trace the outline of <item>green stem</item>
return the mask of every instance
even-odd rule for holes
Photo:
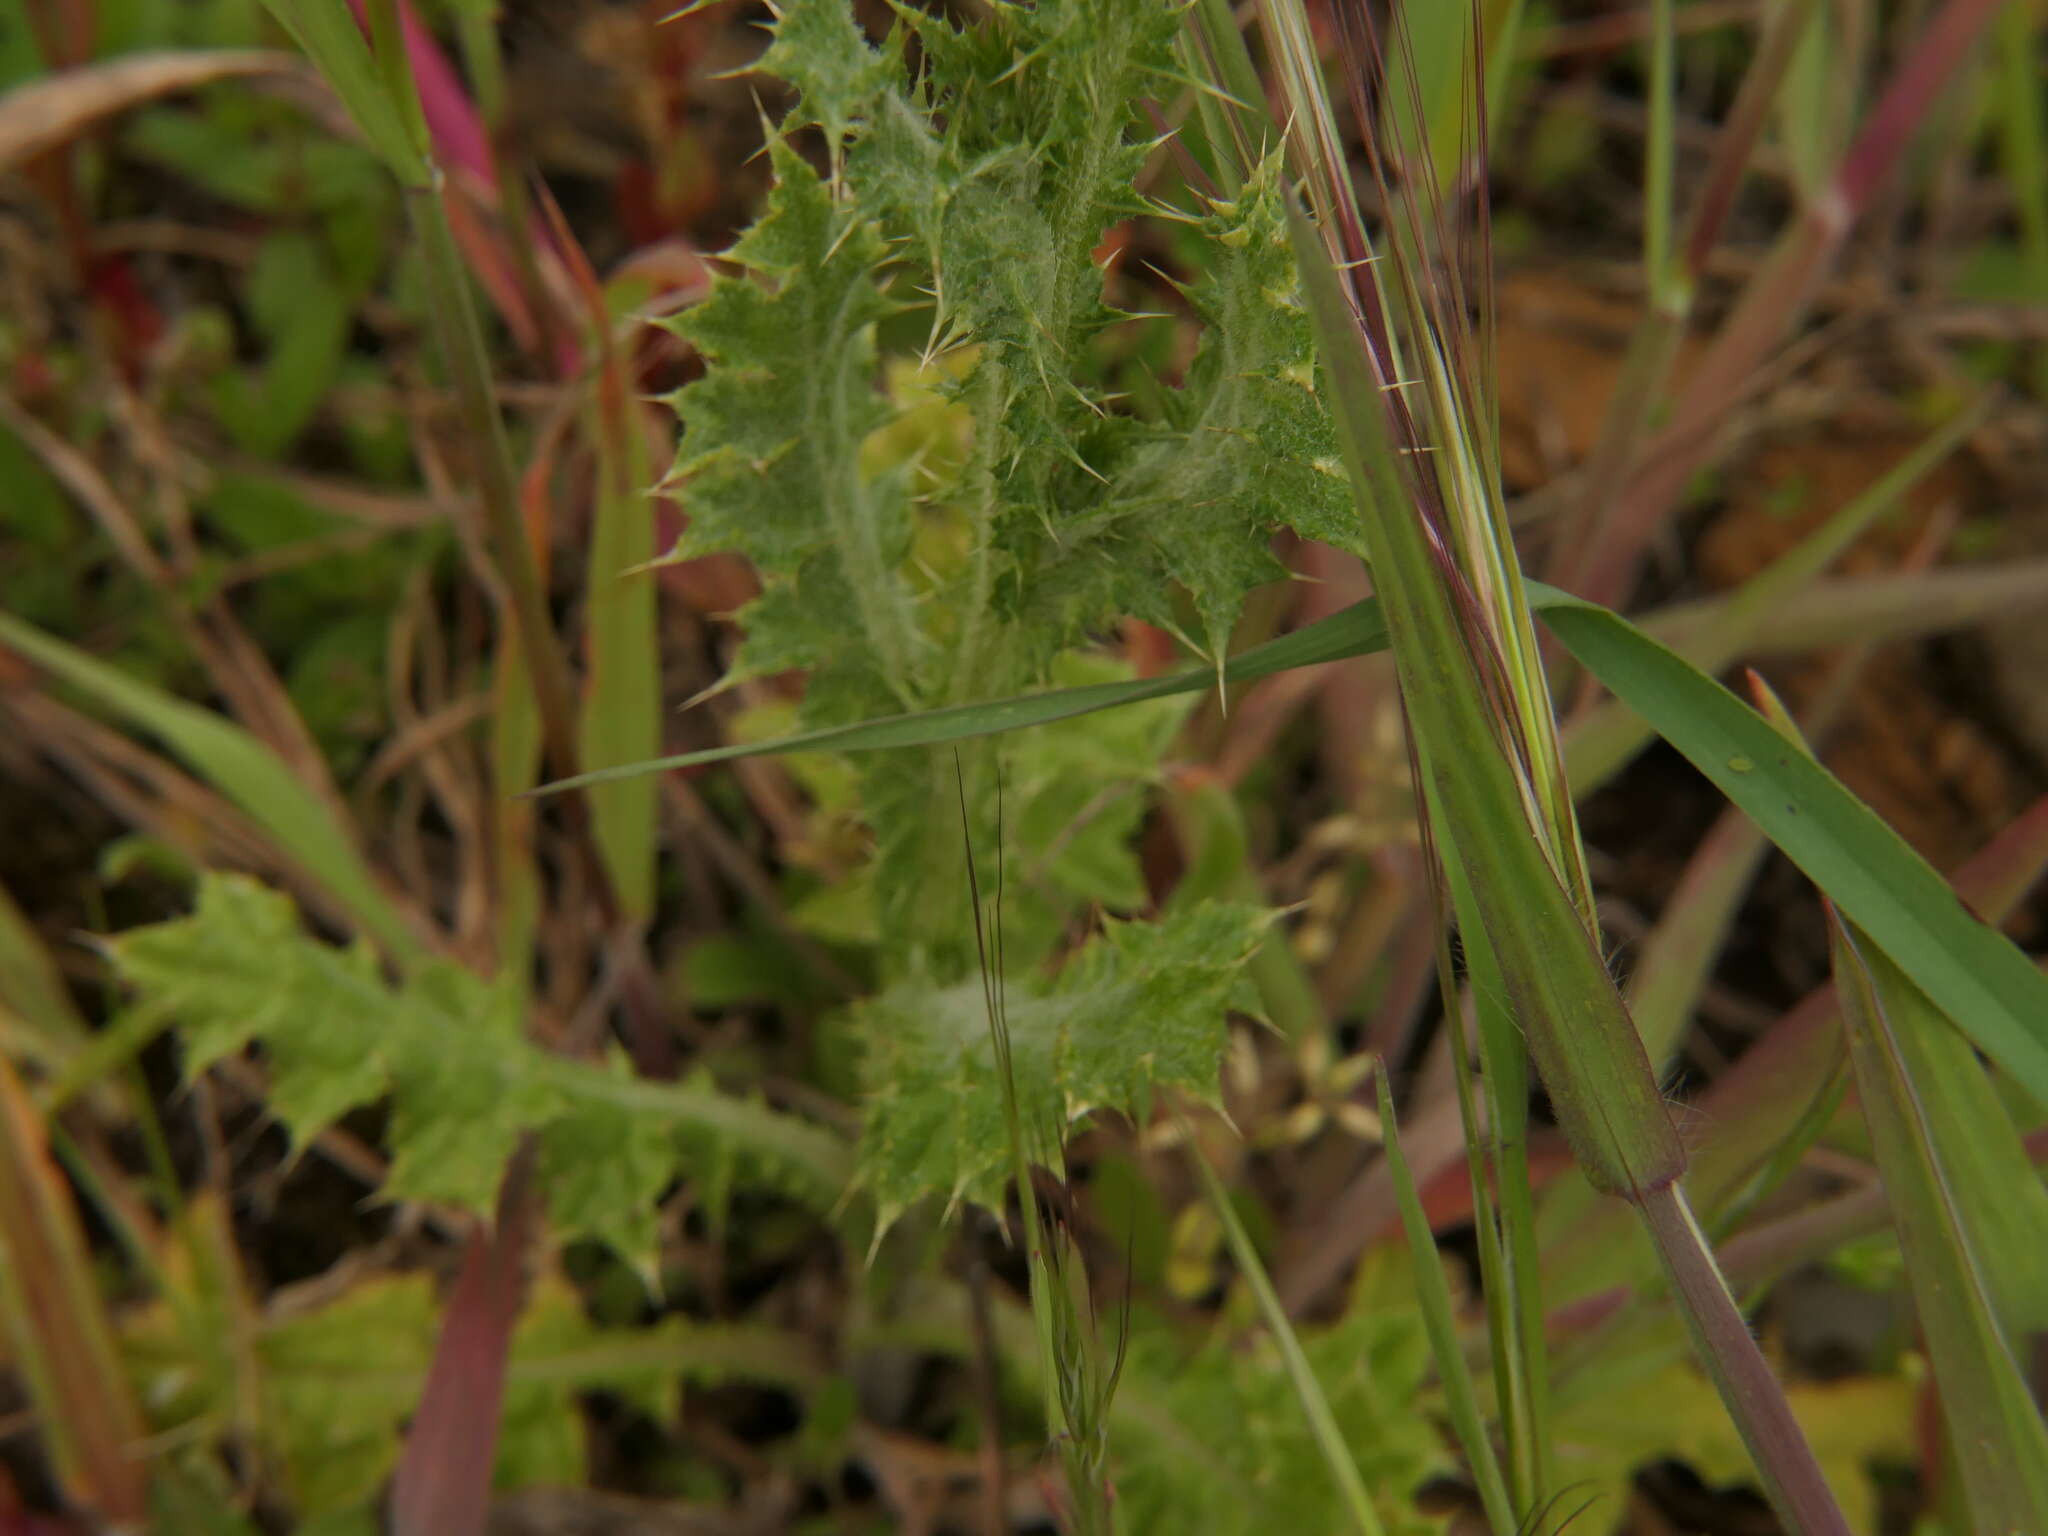
[[[1385,1137],[1385,1153],[1394,1181],[1415,1275],[1417,1293],[1443,1385],[1449,1415],[1462,1444],[1488,1521],[1496,1534],[1522,1529],[1494,1448],[1486,1433],[1472,1377],[1458,1336],[1452,1304],[1430,1226],[1400,1140],[1396,1116],[1383,1060],[1377,1073],[1379,1109]]]
[[[475,305],[442,200],[442,183],[437,171],[434,185],[407,193],[409,209],[423,255],[431,316],[474,458],[473,463],[491,557],[503,581],[510,610],[533,682],[549,759],[557,772],[575,772],[573,685],[548,612],[537,568],[520,522],[516,479],[508,439],[498,410],[487,351]]]
[[[1663,309],[1665,292],[1674,275],[1672,266],[1673,174],[1675,155],[1675,37],[1673,0],[1651,0],[1652,23],[1645,177],[1645,275],[1656,306]]]
[[[1358,1530],[1369,1536],[1384,1536],[1384,1529],[1326,1397],[1253,1244],[1222,1183],[1202,1153],[1191,1126],[1183,1121],[1192,1161],[1221,1224],[1233,1258],[1279,1348],[1286,1369],[1319,1448]]]

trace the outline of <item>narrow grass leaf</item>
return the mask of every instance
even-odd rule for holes
[[[1970,1211],[2002,1192],[1983,1189],[1968,1204],[1960,1179],[1983,1170],[1955,1156],[1956,1141],[1971,1134],[1956,1122],[1957,1100],[1931,1095],[1924,1073],[1936,1057],[1952,1058],[1935,1077],[1936,1092],[1955,1088],[1969,1048],[1911,980],[1853,925],[1836,919],[1830,926],[1834,962],[1860,1094],[1940,1389],[1950,1442],[1978,1531],[2004,1536],[2048,1530],[2048,1434],[1997,1315],[1999,1289],[1987,1272],[1987,1237]],[[2029,1184],[2035,1176],[2023,1162],[2020,1175]]]
[[[607,359],[596,416],[599,488],[590,554],[587,596],[589,669],[583,695],[579,742],[579,761],[597,768],[645,760],[659,748],[661,715],[655,580],[643,567],[654,555],[653,503],[638,489],[650,479],[644,436],[617,360]],[[643,922],[653,914],[658,782],[643,776],[608,784],[589,796],[592,830],[624,915]]]
[[[1507,1004],[1507,991],[1465,870],[1458,859],[1444,860],[1461,942],[1482,1071],[1483,1119],[1465,1053],[1454,1052],[1461,1117],[1465,1123],[1468,1165],[1502,1429],[1515,1505],[1526,1511],[1547,1505],[1554,1484],[1548,1408],[1550,1370],[1543,1319],[1546,1278],[1539,1266],[1528,1156],[1530,1065],[1527,1043]],[[1453,837],[1431,798],[1431,834],[1440,847]],[[1439,963],[1445,994],[1454,995],[1447,951],[1440,951]]]
[[[1384,1529],[1350,1448],[1346,1445],[1328,1401],[1252,1241],[1225,1188],[1190,1131],[1188,1141],[1194,1163],[1242,1278],[1248,1285],[1280,1351],[1288,1375],[1327,1466],[1357,1529],[1367,1536],[1383,1536]]]
[[[0,614],[0,641],[134,725],[157,736],[264,829],[286,855],[348,913],[394,957],[407,963],[422,957],[422,946],[378,884],[347,829],[338,823],[328,806],[254,736],[211,712],[174,697],[8,615]]]
[[[113,1524],[139,1529],[147,1514],[147,1473],[138,1449],[144,1432],[141,1415],[129,1388],[70,1191],[49,1154],[45,1126],[5,1058],[0,1056],[0,1310],[15,1369],[23,1376],[41,1435],[66,1498]]]
[[[629,776],[703,765],[745,757],[807,751],[855,752],[950,743],[1053,722],[1145,700],[1216,688],[1218,670],[1204,667],[1128,682],[1087,685],[835,726],[763,742],[737,744],[581,774],[543,786],[539,793],[552,793]],[[1377,602],[1368,600],[1226,660],[1220,672],[1225,683],[1245,683],[1296,667],[1336,661],[1385,649],[1386,633]]]
[[[1394,1180],[1415,1277],[1415,1291],[1427,1328],[1445,1395],[1446,1407],[1473,1475],[1487,1518],[1495,1532],[1512,1532],[1521,1528],[1479,1407],[1476,1391],[1458,1332],[1454,1309],[1431,1228],[1401,1144],[1384,1064],[1376,1076],[1385,1155]]]
[[[1586,603],[1562,602],[1545,608],[1545,621],[1580,661],[1721,789],[1970,1037],[2040,1103],[2048,1106],[2048,983],[2015,945],[1966,909],[1940,875],[1891,828],[1818,764],[1719,684],[1612,612]]]
[[[1773,614],[1770,626],[1752,633],[1746,651],[1755,655],[1783,655],[1850,640],[1904,638],[1963,626],[2048,599],[2048,560],[1997,568],[1940,570],[1921,575],[1829,580],[1813,583],[1793,609]],[[1131,682],[1075,687],[868,720],[757,742],[736,744],[619,766],[546,784],[533,792],[547,794],[624,777],[802,751],[857,752],[950,743],[1036,726],[1149,699],[1213,689],[1218,672],[1204,666]],[[1324,664],[1383,651],[1388,641],[1378,599],[1367,599],[1282,637],[1228,659],[1221,670],[1224,683],[1247,683],[1299,666]],[[1679,604],[1644,618],[1640,627],[1690,658],[1697,655],[1732,600],[1720,597]],[[1587,744],[1585,727],[1568,726],[1564,732],[1567,766],[1577,792],[1621,763],[1604,740]],[[1524,583],[1533,611],[1580,601],[1559,589],[1531,580]],[[1596,712],[1597,730],[1636,731],[1633,721]]]
[[[350,9],[339,0],[263,0],[266,7],[318,69],[396,179],[408,187],[427,187],[432,175],[422,136],[416,134],[385,82],[367,42]]]

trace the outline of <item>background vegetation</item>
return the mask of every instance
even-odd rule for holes
[[[31,0],[0,24],[0,1184],[0,1530],[252,1531],[2028,1531],[2048,1528],[2041,1366],[2048,992],[2033,961],[2048,845],[2048,678],[2033,617],[2048,592],[2048,110],[2033,2],[1161,6],[1130,0],[922,8],[367,0]]]

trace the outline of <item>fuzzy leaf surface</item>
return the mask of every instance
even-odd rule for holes
[[[1214,1102],[1229,1010],[1257,1010],[1243,970],[1270,917],[1248,906],[1209,902],[1154,924],[1109,923],[1049,984],[1030,988],[1013,978],[1007,1015],[1019,1111],[1032,1161],[1056,1167],[1068,1128],[1095,1110],[1109,1109],[1143,1119],[1161,1088],[1177,1088],[1203,1102]],[[860,1151],[861,1180],[873,1191],[885,1222],[928,1194],[999,1208],[1010,1167],[1003,1099],[981,987],[971,983],[943,989],[906,983],[860,1005],[856,1021],[866,1049],[867,1120]]]
[[[1316,397],[1312,340],[1285,234],[1281,167],[1268,164],[1232,204],[1167,207],[1137,187],[1156,146],[1134,104],[1178,91],[1175,8],[1123,0],[988,6],[971,24],[905,11],[884,46],[870,45],[845,0],[795,0],[779,9],[756,70],[792,86],[797,102],[768,143],[776,183],[706,300],[674,325],[706,361],[705,373],[672,397],[685,430],[675,469],[692,518],[674,556],[736,551],[756,565],[764,591],[741,615],[747,638],[727,680],[799,668],[809,673],[801,723],[811,729],[957,706],[1044,683],[1071,649],[1126,615],[1198,633],[1198,648],[1219,664],[1248,590],[1283,574],[1267,545],[1281,527],[1358,547],[1330,424]],[[968,968],[963,951],[930,936],[949,915],[956,829],[930,814],[951,790],[952,756],[928,753],[860,767],[861,811],[872,832],[876,924],[895,974],[955,980]],[[1111,302],[1127,286],[1109,270],[1130,223],[1158,216],[1176,223],[1190,271],[1177,278],[1207,337],[1181,379],[1133,393],[1116,360],[1116,330],[1146,323]],[[786,140],[795,128],[822,130],[827,170],[817,171]],[[984,790],[969,807],[977,842],[991,842],[995,797]],[[1068,909],[1119,902],[1113,884],[1067,890]]]
[[[307,936],[289,899],[243,876],[205,876],[193,915],[121,934],[110,945],[117,966],[144,1007],[181,1024],[189,1075],[253,1042],[262,1046],[273,1073],[270,1104],[297,1147],[351,1109],[390,1097],[392,1169],[383,1194],[490,1211],[506,1159],[524,1133],[536,1133],[551,1218],[561,1235],[600,1237],[635,1259],[650,1253],[655,1199],[669,1181],[688,1172],[708,1144],[730,1148],[766,1180],[823,1208],[844,1190],[843,1158],[835,1138],[817,1126],[725,1094],[705,1082],[657,1084],[634,1080],[609,1065],[557,1057],[525,1040],[513,994],[447,962],[424,962],[394,987],[363,948],[341,949]]]
[[[1251,1536],[1271,1531],[1332,1531],[1350,1528],[1278,1350],[1267,1340],[1211,1339],[1192,1353],[1162,1329],[1134,1330],[1117,1421],[1119,1453],[1116,1475],[1120,1512],[1129,1531],[1197,1530],[1217,1536]],[[1337,1327],[1303,1335],[1302,1346],[1389,1536],[1419,1536],[1444,1529],[1444,1519],[1417,1510],[1414,1493],[1433,1476],[1448,1470],[1441,1440],[1428,1420],[1413,1410],[1430,1372],[1429,1343],[1413,1312],[1359,1308]]]

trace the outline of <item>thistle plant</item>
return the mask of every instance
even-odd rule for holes
[[[448,1406],[535,1396],[508,1361],[539,1226],[656,1296],[678,1189],[724,1246],[735,1187],[771,1194],[868,1290],[831,1369],[845,1387],[874,1340],[957,1354],[950,1277],[895,1264],[966,1204],[1018,1213],[1028,1297],[976,1292],[987,1523],[1000,1526],[1005,1446],[1053,1447],[1072,1529],[1437,1531],[1415,1491],[1459,1467],[1494,1531],[1557,1532],[1579,1519],[1568,1426],[1603,1383],[1694,1346],[1782,1519],[1802,1533],[1850,1527],[1742,1311],[1784,1267],[1889,1219],[1900,1233],[1967,1509],[1981,1530],[2048,1529],[2041,1422],[2018,1364],[2041,1325],[2043,1193],[2009,1106],[2048,1103],[2048,984],[1992,926],[2048,861],[2048,818],[2011,827],[1950,885],[1802,750],[1767,691],[1754,708],[1712,679],[1793,604],[1808,636],[1844,637],[1815,578],[1995,408],[1979,397],[1734,598],[1634,623],[1523,572],[1502,484],[1486,168],[1522,5],[1334,5],[1320,34],[1300,1],[998,0],[963,16],[902,4],[879,36],[847,0],[785,0],[764,30],[766,198],[661,344],[691,368],[665,400],[638,400],[627,326],[559,220],[523,261],[578,306],[549,320],[565,407],[530,441],[503,403],[466,261],[553,212],[510,185],[482,231],[442,164],[478,165],[446,136],[400,0],[270,0],[404,191],[475,486],[471,673],[491,731],[459,829],[459,896],[391,878],[344,797],[235,651],[224,605],[192,628],[243,730],[5,614],[7,650],[182,760],[325,930],[246,875],[203,874],[192,914],[125,933],[104,948],[134,1004],[102,1038],[64,1044],[0,1097],[24,1169],[0,1220],[28,1280],[0,1297],[16,1333],[86,1266],[44,1135],[107,1067],[175,1025],[187,1078],[252,1077],[292,1151],[345,1143],[344,1118],[388,1105],[367,1183],[465,1242],[420,1410],[389,1504],[401,1532],[483,1528],[496,1422]],[[1650,532],[1994,12],[1990,0],[1947,0],[1861,125],[1845,90],[1797,127],[1798,212],[1693,374],[1676,373],[1677,342],[1754,152],[1841,7],[1773,5],[1685,223],[1678,224],[1675,6],[1647,4],[1644,278],[1650,308],[1545,570],[1617,600]],[[1344,1045],[1341,987],[1289,944],[1251,851],[1263,834],[1223,774],[1177,764],[1235,726],[1248,684],[1389,650],[1421,823],[1419,912],[1434,941],[1445,1098],[1396,1106],[1400,1069]],[[1653,736],[1669,741],[1750,823],[1711,846],[1666,924],[1726,922],[1747,867],[1776,845],[1827,900],[1837,985],[1790,1014],[1681,1127],[1660,1079],[1712,957],[1653,942],[1627,995],[1612,977],[1574,804]],[[831,1001],[804,1000],[789,1077],[732,1063],[700,997],[665,1008],[648,940],[700,891],[658,867],[660,803],[718,834],[747,909],[830,976]],[[758,578],[711,693],[743,704],[725,746],[653,759],[662,728],[654,564],[737,554]],[[61,1474],[127,1518],[145,1502],[111,1322],[75,1308],[83,1375],[29,1350],[41,1410],[103,1427],[57,1441]],[[1195,1178],[1175,1280],[1106,1321],[1087,1232],[1118,1167],[1161,1225],[1184,1159]],[[791,753],[798,831],[757,868],[714,823],[738,804],[656,770]],[[690,1373],[746,1373],[804,1398],[822,1381],[814,1338],[720,1318],[663,1333]],[[1354,1137],[1383,1222],[1286,1209],[1303,1137],[1329,1122]],[[1804,1152],[1841,1120],[1866,1131],[1882,1186],[1757,1220]],[[557,604],[541,521],[564,442],[584,439],[590,533],[581,610]],[[1374,596],[1286,633],[1285,550],[1306,539],[1366,565]],[[1432,1227],[1461,1149],[1479,1287],[1464,1310],[1437,1264]],[[2028,34],[2002,32],[2000,153],[2039,165]],[[1312,1091],[1225,1166],[1238,1112],[1289,1052]],[[378,1448],[335,1506],[364,1521],[395,1452],[404,1395],[379,1388]],[[645,512],[651,424],[680,432],[661,491],[687,519],[666,551]],[[1285,1274],[1256,1190],[1339,1255]],[[1107,637],[1134,620],[1177,642],[1184,661],[1148,677],[1129,659]],[[2039,570],[1978,575],[1962,599],[2009,602],[2048,589]],[[1339,1319],[1307,1324],[1301,1302],[1366,1250]],[[1570,1146],[1569,1172],[1534,1157],[1539,1087]],[[1559,667],[1615,698],[1561,722]],[[491,79],[487,7],[462,5],[463,38]],[[580,1348],[558,1277],[534,1313]],[[1902,634],[1929,621],[1894,593],[1884,622]],[[2031,193],[2017,210],[2030,261],[2044,226]],[[123,1337],[162,1349],[163,1324],[118,1319]],[[473,273],[518,332],[504,276]],[[425,1285],[403,1288],[405,1317],[431,1323]],[[314,1486],[296,1414],[291,1476]],[[188,1438],[214,1403],[157,1426]],[[139,1223],[130,1246],[175,1279]]]
[[[1633,1205],[1774,1501],[1799,1530],[1841,1531],[1847,1526],[1715,1263],[1680,1183],[1687,1158],[1634,1023],[1603,961],[1550,695],[1502,502],[1484,327],[1490,314],[1482,222],[1475,267],[1428,142],[1410,38],[1397,19],[1384,36],[1362,8],[1341,12],[1347,61],[1367,128],[1368,168],[1389,226],[1376,236],[1361,217],[1307,21],[1297,5],[1275,0],[1260,15],[1276,83],[1271,115],[1234,24],[1221,6],[1200,7],[1193,68],[1211,77],[1202,104],[1211,155],[1234,214],[1248,198],[1278,205],[1300,273],[1342,461],[1356,495],[1362,542],[1400,678],[1428,831],[1463,941],[1479,1026],[1483,1119],[1465,1093],[1496,1376],[1516,1506],[1530,1519],[1554,1508],[1546,1442],[1544,1318],[1523,1142],[1530,1058],[1592,1186]],[[817,731],[812,742],[866,746],[970,736],[1009,725],[996,711],[876,724],[861,736]],[[1287,167],[1301,178],[1305,209],[1274,195],[1277,142],[1267,123],[1285,123]],[[1702,767],[1724,785],[1755,769],[1754,758],[1716,746]],[[1539,592],[1568,644],[1583,611]],[[1693,684],[1694,725],[1736,728]],[[1995,967],[2016,989],[2025,987],[2001,948]],[[1588,663],[1616,688],[1613,658]],[[1959,941],[1990,954],[1979,932]],[[1484,159],[1483,116],[1473,153]],[[1740,739],[1763,746],[1747,723]]]

